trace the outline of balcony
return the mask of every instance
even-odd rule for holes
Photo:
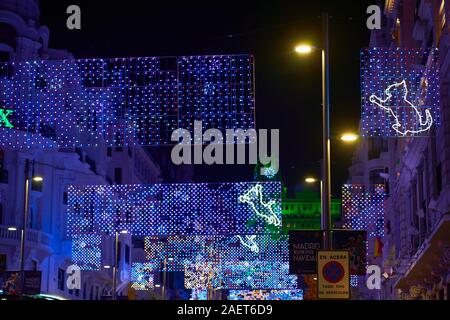
[[[434,230],[421,245],[411,260],[404,276],[398,280],[394,287],[397,289],[402,289],[407,291],[411,286],[422,283],[425,287],[427,283],[438,282],[443,277],[450,266],[450,215],[444,215]]]
[[[26,241],[26,247],[28,247],[42,251],[42,253],[47,254],[52,254],[51,244],[52,236],[46,233],[40,231],[34,230],[27,230]],[[0,244],[3,245],[17,246],[17,249],[20,245],[21,232],[19,228],[17,231],[9,231],[7,226],[0,226]]]

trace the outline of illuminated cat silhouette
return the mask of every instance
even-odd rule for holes
[[[237,237],[240,241],[242,245],[250,249],[251,252],[255,253],[259,253],[260,251],[258,244],[255,241],[255,240],[257,236],[255,235],[251,236],[245,236],[246,239],[244,240],[241,236],[237,236]]]
[[[252,188],[247,192],[243,195],[239,197],[239,202],[245,203],[251,206],[256,215],[262,217],[267,223],[278,227],[281,226],[281,222],[277,215],[276,215],[272,206],[276,205],[276,201],[272,200],[268,202],[263,202],[263,185],[258,184]]]
[[[395,123],[392,125],[392,129],[402,136],[407,136],[408,134],[415,135],[430,130],[434,121],[429,109],[425,109],[425,121],[422,112],[408,100],[408,93],[409,95],[407,84],[405,80],[401,82],[388,86],[385,92],[386,97],[384,100],[375,95],[371,95],[369,99],[371,103],[375,104],[379,107],[386,111],[395,119]],[[393,110],[400,106],[394,105],[395,97],[394,99],[393,91],[401,88],[403,93],[401,96],[402,100],[405,104],[399,107],[403,107],[410,109],[408,115],[417,120],[409,123],[401,123],[398,114]],[[399,97],[399,94],[395,95]]]

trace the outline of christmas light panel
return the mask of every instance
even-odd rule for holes
[[[133,263],[131,269],[131,287],[138,291],[146,291],[150,290],[154,288],[154,271],[153,264],[149,263]]]
[[[258,215],[254,208],[259,206],[261,198],[257,197],[250,199],[244,203],[239,201],[240,196],[247,193],[256,186],[260,186],[262,198],[265,202],[272,202],[272,212],[281,221],[281,184],[277,182],[262,183],[176,184],[134,185],[74,186],[68,187],[68,235],[99,234],[103,232],[109,235],[126,230],[134,236],[156,236],[161,237],[172,236],[245,235],[255,235],[272,234],[280,229],[267,228],[267,221],[261,216],[262,208]]]
[[[146,259],[154,263],[156,270],[162,270],[166,258],[172,259],[167,263],[166,267],[168,271],[184,271],[187,262],[196,261],[207,262],[215,266],[233,262],[252,261],[256,260],[276,262],[289,262],[288,236],[281,236],[274,238],[270,235],[254,236],[254,244],[258,247],[258,251],[253,251],[239,239],[247,236],[186,236],[156,237],[146,237],[144,244],[146,255]]]
[[[344,226],[343,224],[344,229],[367,231],[368,243],[370,243],[378,237],[384,238],[384,218],[386,206],[386,197],[384,185],[377,185],[373,186],[373,192],[367,192],[363,185],[344,185],[342,191]]]
[[[203,262],[186,263],[185,276],[185,289],[206,289],[210,288],[215,289],[240,290],[250,290],[263,289],[268,290],[272,289],[283,290],[297,290],[297,276],[293,275],[289,275],[289,264],[275,261],[262,261],[255,260],[249,261],[222,263],[218,266],[211,263]]]
[[[101,265],[101,257],[102,259],[101,249],[102,239],[100,235],[92,234],[88,234],[84,235],[75,235],[72,240],[72,262],[80,268],[80,270],[84,270],[88,271],[99,270]]]
[[[361,130],[364,137],[397,137],[426,136],[431,134],[432,127],[440,124],[440,98],[438,49],[410,48],[365,48],[361,52],[362,115]]]
[[[299,301],[303,300],[303,290],[257,290],[253,291],[235,290],[230,290],[228,300],[237,301],[274,301],[278,300],[283,301]]]
[[[208,297],[208,290],[192,289],[191,294],[190,300],[202,301],[206,301]]]
[[[254,129],[254,72],[253,57],[248,55],[217,56],[165,57],[67,60],[61,61],[35,61],[0,63],[0,104],[1,112],[0,135],[1,139],[0,146],[20,149],[33,147],[46,148],[108,146],[136,146],[173,145],[171,138],[172,132],[181,127],[192,131],[194,120],[202,120],[204,128],[231,129]]]

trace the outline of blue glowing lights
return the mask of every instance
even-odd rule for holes
[[[253,129],[255,112],[253,75],[254,71],[253,57],[248,55],[216,56],[166,57],[67,60],[61,61],[35,61],[0,63],[0,107],[3,113],[0,129],[0,146],[21,149],[33,147],[46,148],[108,146],[135,146],[172,145],[171,133],[178,128],[192,129],[194,120],[201,120],[205,128],[230,129]]]
[[[410,48],[368,48],[361,51],[362,118],[361,129],[363,137],[397,137],[426,136],[431,135],[432,126],[440,124],[440,99],[438,49]]]

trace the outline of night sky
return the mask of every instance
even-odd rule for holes
[[[140,1],[134,0],[120,1],[40,0],[41,23],[50,28],[50,47],[69,50],[77,58],[86,58],[228,54],[249,53],[255,55],[256,67],[256,119],[258,128],[281,130],[281,148],[280,155],[282,179],[290,185],[301,183],[306,175],[320,176],[321,142],[321,62],[319,53],[308,57],[301,57],[292,52],[295,45],[303,40],[321,45],[321,26],[320,13],[326,11],[331,15],[330,27],[331,91],[331,134],[335,139],[344,131],[357,131],[360,111],[359,72],[359,50],[369,45],[369,32],[366,27],[366,8],[375,1],[356,0],[326,1],[321,0],[311,1],[214,1],[204,2],[186,1],[181,4],[171,1]],[[354,147],[343,144],[337,139],[332,140],[332,172],[334,195],[339,196],[340,185],[346,181]],[[241,181],[252,180],[253,167],[238,168],[221,166],[196,168],[196,181]],[[80,5],[82,12],[82,31],[71,31],[66,28],[66,7],[72,4]]]

